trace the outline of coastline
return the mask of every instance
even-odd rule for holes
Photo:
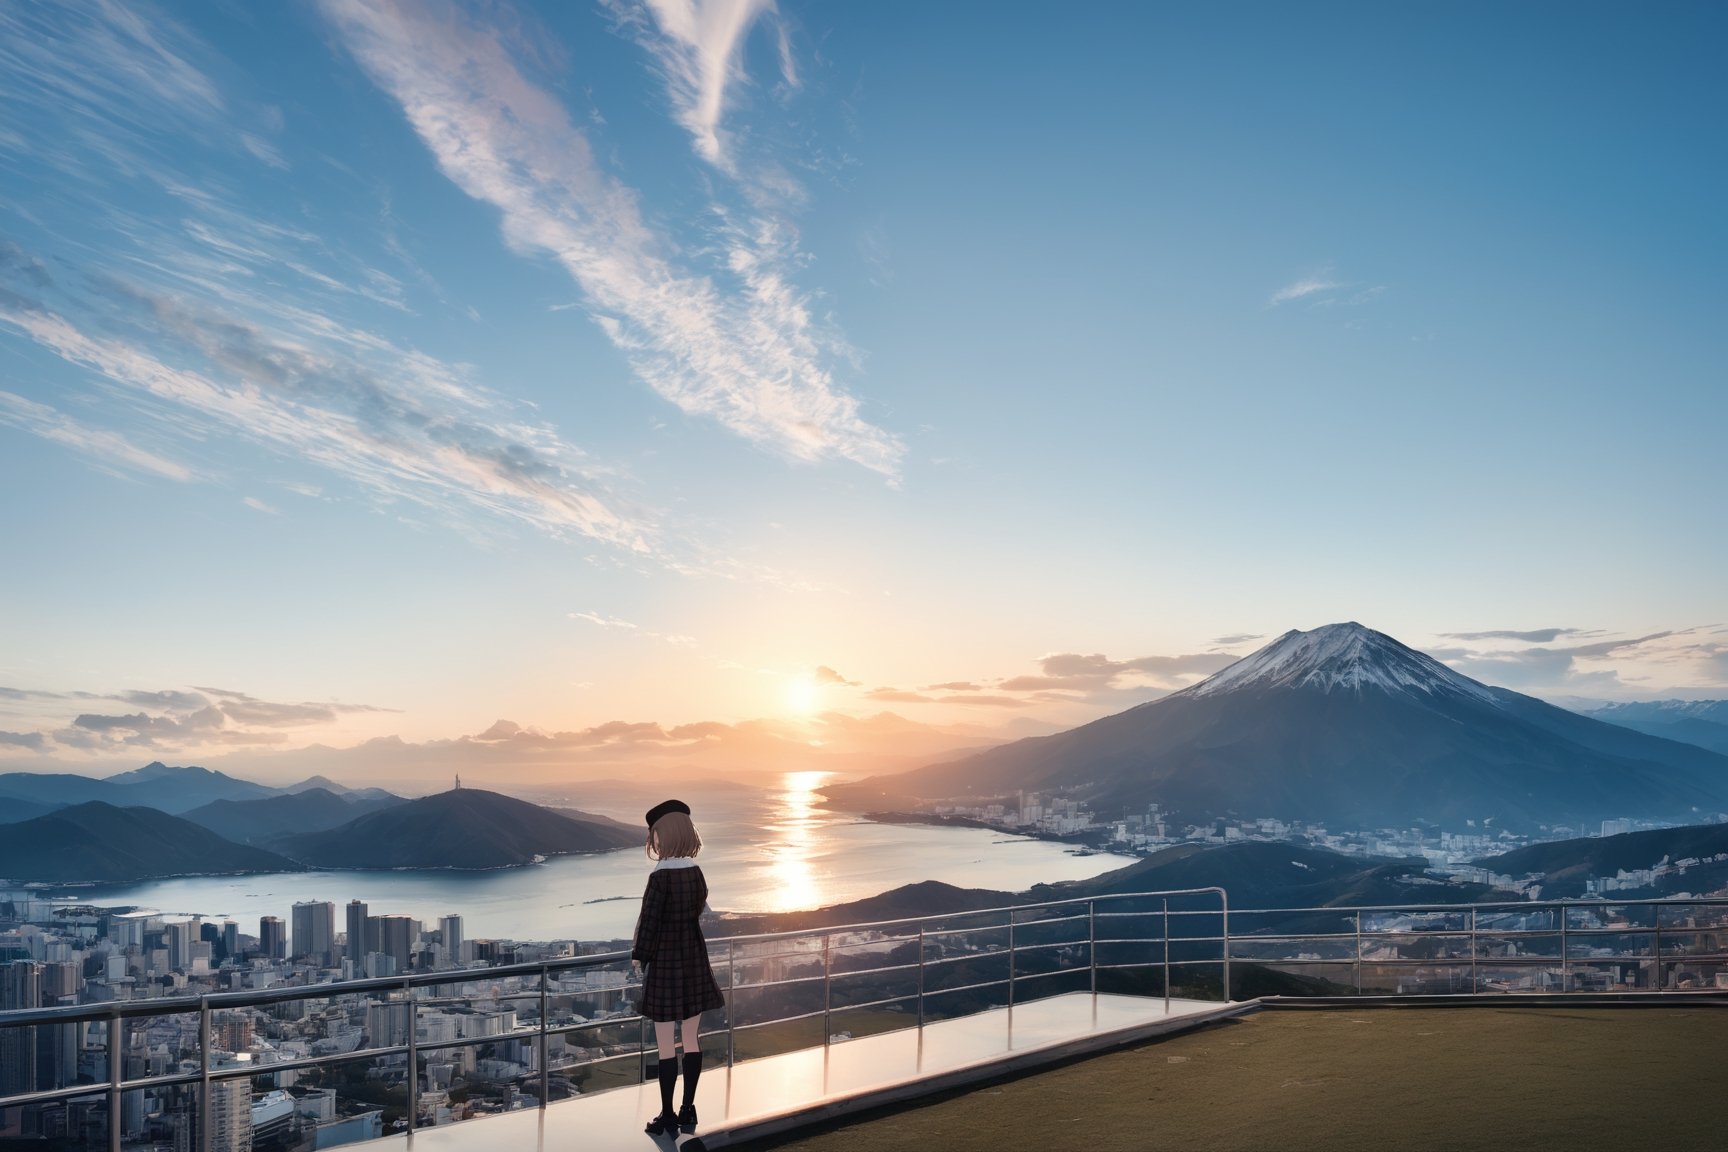
[[[874,811],[861,814],[861,819],[884,824],[922,824],[936,826],[977,828],[1024,840],[1065,844],[1088,851],[1084,854],[1112,852],[1105,840],[1096,833],[1057,834],[1035,829],[1012,828],[971,817],[911,811]],[[1132,852],[1113,853],[1127,856],[1140,855]]]

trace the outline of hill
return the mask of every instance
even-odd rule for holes
[[[634,829],[573,819],[542,807],[481,789],[460,788],[388,807],[329,830],[279,838],[271,842],[272,849],[312,867],[374,869],[488,869],[529,864],[538,856],[596,852],[641,845],[642,836]]]
[[[65,806],[60,804],[23,799],[15,797],[0,797],[0,825],[16,823],[49,813]]]
[[[120,808],[97,800],[65,808],[8,827],[0,841],[0,875],[16,880],[60,882],[125,882],[182,875],[300,871],[298,864],[268,851],[230,842],[189,821],[148,808]]]
[[[1728,824],[1712,824],[1640,831],[1599,838],[1581,838],[1537,844],[1476,862],[1497,873],[1517,876],[1535,874],[1544,876],[1543,897],[1583,896],[1587,879],[1647,869],[1684,860],[1704,860],[1728,852]],[[1682,873],[1675,871],[1648,895],[1684,890],[1696,892],[1713,890],[1728,883],[1728,863],[1718,862]]]
[[[184,818],[238,843],[260,843],[289,835],[316,832],[337,827],[369,813],[406,802],[402,798],[387,794],[383,799],[358,799],[336,794],[321,788],[311,788],[283,795],[251,800],[218,800],[185,813]]]
[[[1181,820],[1267,816],[1346,827],[1404,826],[1421,820],[1461,827],[1467,818],[1509,827],[1626,816],[1688,821],[1728,806],[1728,757],[1581,716],[1517,693],[1479,683],[1379,632],[1349,622],[1286,635],[1190,688],[1060,734],[1031,738],[909,773],[823,790],[839,806],[868,811],[893,805],[892,796],[961,799],[1055,790],[1085,801],[1106,818],[1158,804]]]

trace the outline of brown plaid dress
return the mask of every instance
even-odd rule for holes
[[[643,963],[646,970],[639,1006],[640,1014],[654,1021],[682,1020],[724,1006],[724,998],[711,970],[707,947],[698,921],[707,900],[707,884],[699,866],[656,869],[649,878],[634,936],[632,958]]]

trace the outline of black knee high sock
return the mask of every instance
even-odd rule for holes
[[[678,1074],[678,1066],[675,1057],[661,1057],[658,1067],[658,1078],[663,1115],[673,1114],[672,1104],[674,1084]]]
[[[684,1053],[682,1060],[682,1067],[684,1079],[683,1105],[689,1107],[693,1105],[702,1064],[702,1054],[700,1050]]]

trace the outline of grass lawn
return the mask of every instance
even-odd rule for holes
[[[796,1152],[882,1152],[903,1149],[1265,1150],[1271,1152],[1526,1150],[1728,1150],[1728,1008],[1423,1008],[1269,1011],[1015,1079],[986,1084],[922,1105],[865,1115],[847,1123],[754,1146]]]

